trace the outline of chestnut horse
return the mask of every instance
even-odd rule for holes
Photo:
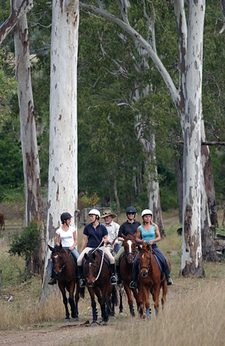
[[[150,319],[150,308],[149,293],[151,293],[154,303],[154,307],[157,315],[159,308],[160,291],[162,287],[162,292],[161,303],[163,308],[166,301],[167,289],[167,282],[165,274],[161,272],[158,261],[155,256],[152,250],[152,246],[146,243],[143,243],[142,247],[139,247],[139,263],[138,286],[139,291],[138,295],[139,313],[141,318],[145,318],[145,314],[148,319]]]
[[[135,315],[134,310],[133,297],[133,295],[137,303],[138,301],[138,293],[136,289],[132,289],[128,286],[132,280],[132,268],[135,256],[137,254],[135,237],[130,234],[126,236],[122,235],[124,239],[124,252],[120,257],[120,274],[123,285],[128,299],[128,303],[131,316],[134,317]]]
[[[79,320],[78,313],[78,303],[80,294],[84,298],[84,289],[81,289],[79,285],[79,280],[77,277],[77,273],[75,264],[70,251],[64,249],[60,243],[60,246],[55,246],[54,248],[49,245],[48,246],[52,252],[51,257],[53,264],[53,266],[55,277],[58,283],[58,286],[62,294],[64,306],[65,306],[66,316],[65,320],[68,322],[70,320],[70,316],[68,308],[68,302],[66,292],[67,290],[69,294],[69,302],[71,310],[71,317],[78,321]],[[76,285],[75,300],[74,299],[74,295],[75,287]]]
[[[97,312],[95,297],[96,296],[101,308],[101,314],[102,320],[101,325],[107,325],[108,320],[110,315],[112,311],[113,306],[117,305],[117,294],[116,287],[110,284],[110,269],[108,264],[109,259],[106,259],[106,254],[105,257],[101,250],[94,249],[90,251],[84,255],[83,270],[83,274],[85,278],[87,287],[91,298],[92,314],[93,319],[91,325],[93,326],[97,326],[98,313]]]

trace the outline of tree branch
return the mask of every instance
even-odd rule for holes
[[[17,23],[20,18],[25,14],[30,11],[33,7],[33,0],[22,0],[20,7],[17,9],[13,8],[11,13],[7,20],[1,25],[0,30],[0,45]]]

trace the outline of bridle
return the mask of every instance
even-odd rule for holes
[[[142,277],[143,276],[144,276],[144,273],[141,271],[144,269],[148,272],[146,273],[145,274],[146,275],[148,273],[151,266],[151,253],[153,252],[148,253],[150,252],[144,249],[141,249],[139,255],[139,265],[140,263],[140,256],[144,256],[144,254],[150,255],[148,257],[148,266],[144,265],[141,266],[141,264],[139,269]]]
[[[66,251],[65,249],[59,250],[54,249],[52,253],[52,259],[54,258],[58,258],[58,257],[62,260],[62,264],[54,264],[54,260],[53,263],[53,269],[56,276],[60,276],[67,263],[68,259],[71,254]],[[62,255],[67,254],[68,254],[67,260],[65,260],[64,256]],[[55,268],[59,268],[59,271],[57,272],[56,273]],[[54,254],[55,253],[57,254]]]
[[[96,266],[95,271],[95,273],[90,273],[90,270],[85,276],[87,277],[93,275],[95,279],[93,283],[92,283],[94,286],[94,282],[97,281],[101,273],[103,265],[104,258],[104,254],[102,250],[102,254],[98,253],[101,255],[101,260],[99,268],[99,270],[98,271],[98,267],[96,263],[92,261],[88,262],[88,267],[90,268],[95,265]],[[91,254],[94,254],[100,247],[102,243],[102,240],[99,245],[97,246],[99,247],[97,247],[91,251]],[[95,262],[95,259],[94,260]]]
[[[129,240],[126,240],[126,242],[128,246],[128,252],[125,251],[126,256],[128,264],[129,263],[133,263],[135,257],[137,252],[135,248],[135,250],[133,253],[132,249],[133,241],[131,239],[127,239]]]

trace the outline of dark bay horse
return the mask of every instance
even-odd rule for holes
[[[145,318],[145,314],[148,319],[150,319],[150,307],[149,294],[151,293],[154,303],[154,307],[157,315],[159,308],[160,291],[162,287],[162,292],[161,303],[163,308],[166,301],[167,289],[167,282],[165,274],[161,272],[158,262],[152,250],[151,244],[143,243],[142,247],[139,247],[139,263],[138,286],[138,295],[139,313],[141,318]]]
[[[1,230],[5,230],[5,218],[3,213],[0,213],[0,226]]]
[[[135,315],[134,310],[133,297],[133,295],[137,303],[138,301],[138,293],[136,289],[132,289],[128,286],[132,280],[132,268],[134,260],[135,257],[137,253],[136,248],[136,244],[135,237],[132,235],[128,235],[126,236],[122,235],[124,239],[124,243],[123,245],[125,250],[123,254],[121,254],[120,259],[120,274],[123,285],[128,299],[128,303],[131,316],[134,317]]]
[[[91,300],[92,312],[92,316],[93,320],[91,324],[93,326],[97,326],[98,313],[97,312],[95,297],[96,296],[101,308],[101,314],[102,320],[101,325],[107,325],[108,320],[112,310],[112,306],[117,305],[117,294],[116,287],[110,284],[110,269],[108,264],[105,259],[104,255],[101,250],[94,250],[96,249],[90,251],[84,255],[83,270],[83,274],[85,278],[87,287],[90,295]]]
[[[48,246],[52,252],[51,257],[53,264],[53,266],[55,277],[58,283],[58,286],[62,294],[64,304],[66,313],[66,321],[69,321],[70,317],[68,306],[68,300],[70,305],[71,311],[71,317],[78,321],[79,320],[78,315],[78,303],[80,294],[84,298],[84,289],[81,289],[79,285],[79,281],[77,277],[76,268],[72,255],[69,251],[64,249],[61,245],[59,246],[55,246],[54,248],[49,245]],[[69,299],[67,300],[66,290],[69,294]],[[74,294],[75,288],[76,286],[75,299],[74,301]]]

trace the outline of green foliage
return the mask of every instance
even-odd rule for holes
[[[12,257],[13,256],[17,255],[23,257],[26,261],[31,259],[32,254],[34,250],[38,248],[39,238],[39,232],[37,228],[37,224],[33,221],[28,225],[30,226],[25,227],[23,231],[20,234],[16,233],[13,234],[12,241],[10,245],[9,253]]]

